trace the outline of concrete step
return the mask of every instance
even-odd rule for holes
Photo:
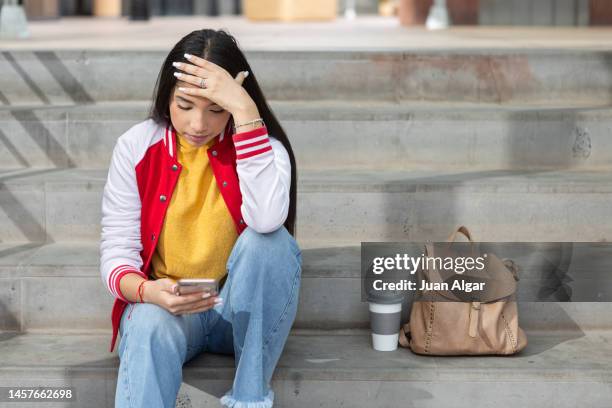
[[[608,107],[583,107],[528,105],[507,107],[461,103],[390,103],[371,100],[356,101],[305,101],[297,102],[275,101],[271,104],[289,135],[300,169],[334,168],[409,169],[455,170],[576,168],[586,170],[612,169],[612,109]],[[0,149],[0,168],[57,167],[107,168],[117,138],[134,124],[146,118],[149,102],[125,102],[39,107],[5,107],[0,109],[0,143],[6,148]]]
[[[584,407],[607,408],[612,397],[612,376],[609,368],[612,363],[612,331],[528,332],[529,344],[520,355],[509,357],[440,357],[418,356],[405,349],[388,352],[373,351],[368,332],[357,332],[347,335],[295,332],[290,336],[273,376],[272,385],[276,395],[275,406],[312,408],[314,400],[321,407],[392,407],[401,406],[430,407],[451,406],[459,408],[482,407],[573,408],[578,400]],[[104,408],[113,406],[119,360],[116,353],[108,353],[108,335],[42,335],[3,333],[0,343],[0,380],[4,386],[26,387],[31,386],[75,387],[77,403],[53,406],[64,407],[82,406],[84,400],[88,407]],[[203,353],[183,366],[183,381],[179,396],[185,407],[217,406],[217,399],[230,388],[234,374],[234,358],[230,356]]]
[[[0,309],[0,329],[24,332],[67,333],[111,332],[110,315],[113,300],[100,278],[98,245],[91,243],[56,243],[45,245],[0,245],[0,299],[3,299]],[[303,329],[349,329],[370,327],[367,303],[361,301],[360,246],[336,248],[302,248],[303,268],[298,310],[295,327]],[[612,329],[612,302],[519,302],[520,325],[530,330],[579,330]],[[575,299],[594,299],[593,286],[585,277],[593,272],[573,269],[566,273],[572,282],[567,283]],[[519,299],[528,299],[521,294],[528,294],[540,286],[541,271],[524,268],[519,286]],[[597,290],[604,296],[599,300],[612,299],[612,286],[608,275],[600,272],[598,276],[588,276],[597,281]],[[403,320],[408,320],[411,299],[408,292],[403,303]],[[518,257],[514,260],[520,265],[526,265],[522,258]],[[601,258],[610,259],[607,251]]]
[[[339,50],[247,51],[246,56],[267,97],[274,100],[308,100],[331,99],[344,101],[370,99],[395,102],[426,101],[471,102],[489,104],[518,104],[533,103],[556,104],[560,100],[570,100],[576,104],[608,104],[611,100],[610,90],[612,79],[609,50],[563,50],[526,48],[506,50],[493,46],[476,49],[439,49],[366,51],[343,47]],[[113,51],[90,50],[86,47],[82,50],[4,51],[0,56],[2,104],[14,106],[23,104],[84,103],[106,101],[146,100],[150,98],[160,67],[168,51],[122,50]]]
[[[418,171],[373,171],[321,170],[300,172],[298,176],[298,238],[305,242],[325,246],[356,244],[363,241],[442,240],[456,224],[464,224],[470,227],[479,241],[612,241],[612,178],[608,172],[550,171],[489,171],[454,173]],[[62,169],[39,169],[1,173],[0,178],[0,242],[69,242],[95,241],[99,240],[102,191],[106,180],[106,170]]]

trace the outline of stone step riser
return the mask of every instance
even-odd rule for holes
[[[309,107],[311,111],[300,111],[300,106],[290,106],[281,103],[273,105],[291,141],[299,168],[424,168],[442,170],[577,168],[582,169],[612,169],[612,111],[604,110],[578,111],[546,111],[536,110],[519,112],[497,111],[429,111],[421,109],[393,107],[390,112],[384,112],[384,108],[376,107],[373,113],[362,107],[353,109],[345,107],[337,111],[339,104],[330,109]],[[138,103],[134,106],[81,109],[29,109],[0,111],[0,127],[5,148],[0,150],[0,168],[49,167],[73,167],[107,169],[118,136],[147,116],[146,108]]]
[[[280,52],[246,52],[250,65],[268,98],[282,100],[314,100],[321,99],[354,100],[373,99],[387,101],[436,101],[490,103],[533,103],[556,104],[560,99],[582,104],[608,104],[611,100],[609,89],[612,85],[609,63],[610,53],[606,51],[504,51],[499,52],[477,51],[373,52],[329,51],[325,52]],[[67,51],[8,51],[0,55],[0,72],[5,73],[0,81],[5,104],[16,105],[23,104],[86,103],[97,101],[149,100],[160,68],[166,53],[158,51]]]
[[[297,237],[304,242],[320,242],[322,247],[332,242],[389,241],[443,239],[456,224],[468,224],[480,241],[612,241],[612,192],[589,186],[558,186],[524,186],[515,190],[509,185],[474,187],[435,187],[430,185],[422,191],[394,192],[394,185],[377,186],[384,191],[368,191],[368,187],[338,186],[321,182],[321,185],[301,184],[298,195]],[[101,205],[103,181],[96,179],[76,183],[62,182],[42,184],[34,189],[13,184],[0,187],[0,228],[3,242],[62,242],[97,241],[100,236]]]
[[[0,312],[0,330],[9,330],[54,333],[110,330],[110,314],[113,302],[96,270],[91,270],[88,276],[61,276],[0,278],[0,293],[5,302]],[[369,328],[369,315],[367,303],[361,302],[361,280],[357,278],[330,278],[318,276],[305,263],[300,290],[298,312],[294,327],[298,329],[321,329],[325,330]],[[612,302],[523,302],[518,304],[521,326],[528,330],[565,330],[612,329]],[[405,297],[403,304],[403,321],[407,321],[409,314],[409,298]]]

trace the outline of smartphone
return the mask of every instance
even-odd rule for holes
[[[180,279],[177,281],[177,285],[175,289],[175,295],[184,295],[192,293],[201,292],[208,292],[214,295],[214,294],[218,293],[218,283],[215,279],[203,278],[196,278],[192,279]]]

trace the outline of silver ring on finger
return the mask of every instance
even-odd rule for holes
[[[205,84],[205,80],[206,79],[202,78],[200,80],[200,86],[203,90],[204,89],[206,88]]]

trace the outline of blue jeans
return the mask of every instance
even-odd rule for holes
[[[223,303],[202,313],[174,315],[158,305],[147,303],[132,303],[125,309],[120,326],[121,339],[118,350],[120,361],[115,400],[115,407],[173,408],[182,380],[182,365],[202,352],[234,354],[236,370],[232,388],[220,399],[223,406],[238,408],[272,408],[274,394],[270,386],[270,381],[296,315],[301,275],[301,252],[295,240],[283,226],[274,232],[261,235],[250,228],[245,229],[236,242],[227,263],[228,276],[220,293]]]

